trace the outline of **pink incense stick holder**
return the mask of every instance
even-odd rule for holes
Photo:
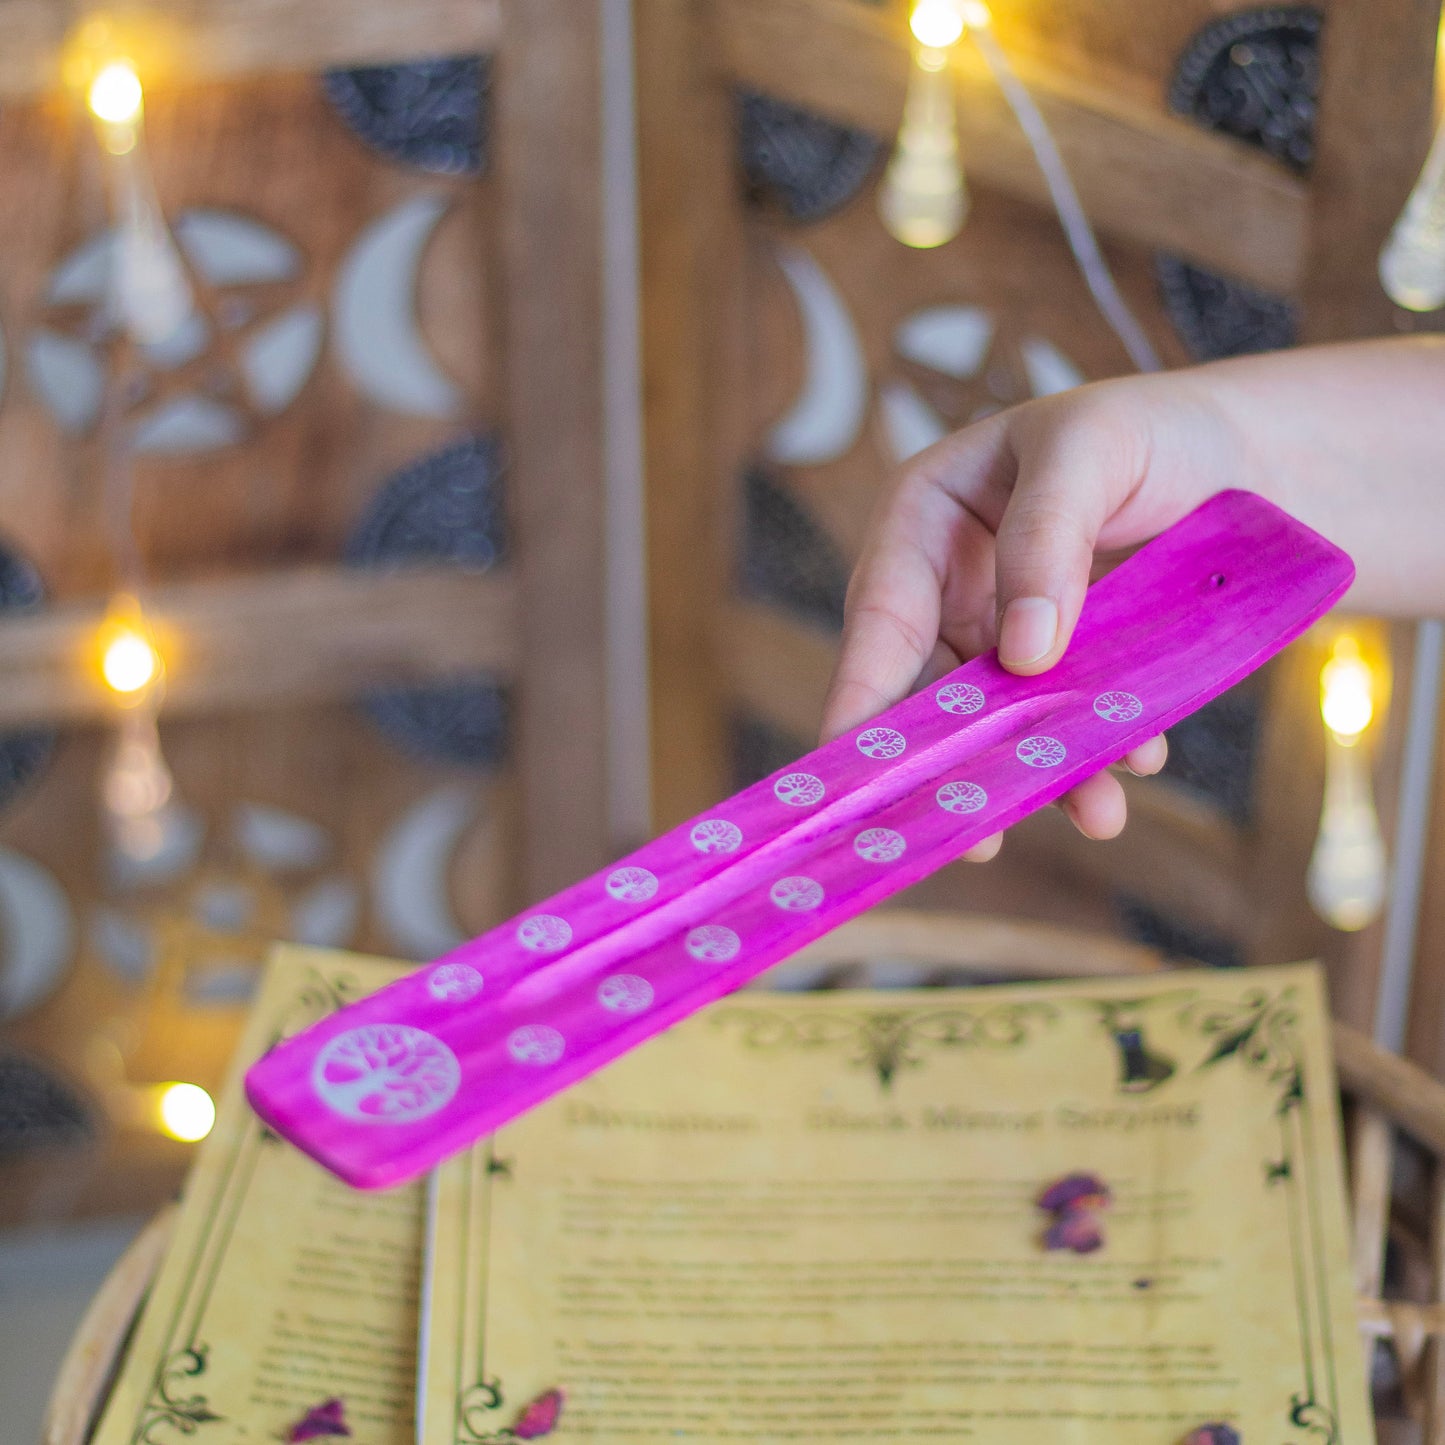
[[[1211,499],[1091,587],[1066,657],[1048,673],[1026,679],[1003,670],[989,653],[877,717],[449,955],[276,1045],[247,1075],[247,1095],[263,1121],[358,1188],[390,1186],[414,1177],[867,909],[1044,805],[1195,710],[1260,666],[1337,602],[1352,581],[1353,565],[1341,550],[1252,493],[1226,492]]]

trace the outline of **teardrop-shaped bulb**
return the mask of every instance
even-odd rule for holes
[[[1425,165],[1379,256],[1379,277],[1388,297],[1402,308],[1417,312],[1429,312],[1445,304],[1445,122],[1435,134]]]
[[[1326,779],[1319,831],[1307,872],[1307,894],[1314,911],[1331,926],[1342,931],[1358,931],[1378,917],[1384,903],[1387,881],[1386,853],[1373,796],[1366,751],[1355,739],[1346,740],[1326,729]]]
[[[945,52],[920,45],[915,54],[906,100],[902,125],[879,191],[879,211],[886,229],[903,244],[917,248],[933,248],[957,236],[967,216],[968,199],[959,153],[953,90]]]

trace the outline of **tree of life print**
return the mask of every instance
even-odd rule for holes
[[[820,778],[805,772],[793,772],[779,779],[774,785],[774,794],[781,802],[796,807],[805,807],[814,805],[821,801],[825,793],[825,788]]]
[[[770,890],[770,898],[778,908],[788,911],[811,911],[819,907],[824,898],[824,891],[820,884],[811,878],[799,875],[783,878],[774,883]]]
[[[1141,700],[1133,694],[1125,691],[1107,691],[1096,698],[1093,705],[1095,713],[1104,720],[1121,723],[1136,720],[1141,714],[1143,709]]]
[[[644,868],[631,866],[617,869],[608,876],[605,883],[606,892],[615,900],[629,902],[641,902],[652,898],[658,891],[658,879],[651,871]]]
[[[898,756],[906,749],[906,740],[902,734],[892,728],[876,727],[864,731],[857,739],[857,749],[866,756],[877,759],[890,759]]]
[[[866,830],[858,834],[854,841],[854,849],[858,856],[866,861],[882,863],[891,862],[901,857],[907,848],[903,835],[894,830],[880,827]]]
[[[1036,768],[1050,768],[1056,766],[1064,760],[1066,752],[1062,743],[1054,738],[1042,735],[1036,735],[1025,738],[1017,745],[1016,756],[1027,765]]]
[[[705,962],[725,962],[735,957],[741,949],[741,941],[737,933],[723,925],[710,924],[697,927],[689,932],[685,940],[685,948],[694,959]]]
[[[941,709],[952,714],[965,715],[975,713],[983,707],[986,698],[981,690],[973,684],[965,682],[956,682],[942,686],[935,695],[935,700]]]
[[[610,1012],[629,1014],[642,1012],[652,1004],[654,997],[653,987],[646,979],[634,974],[619,974],[607,978],[598,986],[597,1001]]]
[[[946,811],[957,814],[969,814],[981,810],[987,803],[987,793],[979,784],[961,780],[944,784],[936,792],[936,800],[939,806]]]
[[[706,819],[695,825],[691,832],[690,837],[693,847],[703,853],[731,853],[739,847],[742,841],[741,831],[731,822],[721,819]]]
[[[311,1072],[314,1091],[327,1107],[346,1118],[367,1122],[406,1123],[435,1113],[455,1096],[461,1077],[456,1055],[440,1040],[416,1027],[397,1024],[374,1024],[352,1029],[331,1039],[318,1053]]]
[[[520,923],[516,931],[517,940],[526,948],[534,952],[556,952],[566,947],[571,942],[572,932],[570,925],[563,919],[555,915],[540,914],[531,916]]]
[[[427,987],[432,997],[440,1001],[465,1001],[482,991],[484,984],[483,976],[469,965],[458,963],[438,965],[428,976]]]
[[[509,1035],[507,1047],[512,1058],[519,1063],[537,1066],[547,1066],[555,1063],[561,1058],[565,1048],[564,1036],[556,1029],[544,1024],[520,1026]]]

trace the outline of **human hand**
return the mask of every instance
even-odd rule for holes
[[[1244,450],[1229,419],[1190,372],[1104,382],[1024,404],[955,433],[908,462],[882,503],[848,589],[842,645],[824,712],[822,735],[826,741],[872,717],[911,691],[997,645],[1001,664],[1021,676],[1045,672],[1063,656],[1091,580],[1219,490],[1249,485]],[[1105,771],[1085,781],[1059,801],[1083,834],[1100,840],[1118,835],[1127,816],[1123,790],[1115,776]],[[1160,736],[1133,750],[1123,761],[1137,775],[1157,773],[1168,755]],[[998,853],[998,834],[965,855],[981,861]]]

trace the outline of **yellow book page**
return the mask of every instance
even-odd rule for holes
[[[422,1445],[470,1445],[504,1439],[530,1401],[555,1388],[565,1392],[558,1441],[978,1441],[993,1445],[1172,1445],[1205,1421],[1232,1421],[1247,1443],[1365,1445],[1373,1436],[1348,1268],[1336,1096],[1319,974],[1307,966],[1034,986],[898,993],[746,994],[718,1003],[446,1165],[437,1175]],[[1078,1169],[1097,1173],[1114,1193],[1097,1253],[1047,1252],[1038,1195],[1045,1184]]]
[[[383,1194],[358,1194],[262,1127],[243,1099],[244,1069],[278,1040],[390,981],[411,965],[284,945],[274,952],[220,1099],[215,1128],[200,1147],[184,1192],[176,1233],[93,1441],[98,1445],[232,1445],[279,1441],[308,1409],[339,1396],[357,1445],[410,1445],[415,1438],[416,1342],[421,1264],[426,1225],[425,1188],[420,1183]]]

